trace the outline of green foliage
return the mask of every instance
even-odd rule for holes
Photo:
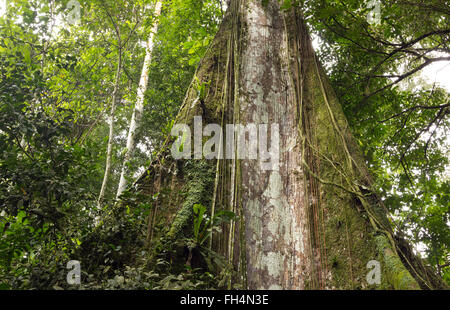
[[[111,184],[117,184],[126,137],[122,134],[127,127],[135,99],[145,53],[144,45],[154,21],[152,0],[126,1],[109,0],[81,1],[81,22],[74,26],[67,22],[67,1],[9,0],[7,14],[0,18],[0,289],[62,288],[67,289],[186,289],[226,287],[233,272],[227,261],[205,245],[211,234],[220,232],[221,223],[236,220],[231,212],[221,211],[211,216],[195,196],[188,206],[187,214],[193,212],[192,234],[180,241],[182,247],[201,257],[202,268],[186,267],[178,271],[170,259],[151,260],[152,255],[145,246],[146,220],[153,204],[129,192],[125,192],[121,206],[114,203],[115,186],[108,188],[104,210],[98,210],[96,201],[103,176],[108,128],[107,116],[118,58],[118,45],[122,42],[123,70],[115,119],[117,132],[114,138]],[[370,25],[366,18],[369,11],[364,1],[348,0],[301,1],[279,0],[281,9],[288,11],[300,3],[313,33],[320,39],[319,55],[326,68],[354,133],[361,146],[375,180],[376,190],[393,216],[398,232],[403,231],[408,239],[419,246],[428,262],[450,283],[449,251],[450,240],[449,221],[450,190],[448,147],[448,91],[409,75],[398,84],[389,84],[430,60],[448,56],[450,47],[448,27],[450,15],[447,1],[383,1],[381,23]],[[158,149],[169,132],[197,67],[217,31],[224,13],[217,0],[165,0],[156,36],[143,119],[136,138],[140,143],[129,170],[136,174],[149,163],[152,152]],[[65,281],[67,260],[78,259],[82,262],[82,286],[70,288]],[[196,83],[200,101],[206,97],[210,85]],[[190,192],[199,195],[197,182]],[[418,44],[407,44],[420,37]]]
[[[193,229],[194,239],[194,246],[202,246],[208,238],[212,236],[213,232],[220,232],[220,224],[224,222],[229,222],[235,219],[235,215],[232,211],[224,210],[220,210],[211,217],[206,214],[207,208],[200,204],[196,204],[193,206],[194,218],[194,225]]]
[[[67,1],[50,2],[37,0],[29,1],[20,0],[8,3],[8,13],[0,19],[0,288],[39,288],[70,289],[65,280],[67,260],[79,259],[82,265],[84,285],[78,288],[146,288],[171,286],[174,281],[186,288],[193,288],[212,280],[213,276],[200,273],[185,274],[192,285],[177,281],[163,274],[157,277],[145,266],[149,254],[143,246],[146,221],[150,208],[149,203],[137,203],[138,198],[127,192],[123,197],[130,205],[117,209],[113,207],[114,187],[109,188],[104,210],[97,210],[96,198],[100,188],[104,167],[108,125],[106,115],[112,91],[118,55],[117,44],[122,43],[124,73],[120,82],[120,96],[116,114],[116,127],[119,134],[125,128],[134,102],[145,50],[141,42],[145,42],[154,21],[152,5],[155,1],[81,1],[81,21],[76,25],[67,24]],[[195,68],[209,44],[220,22],[222,14],[215,1],[172,1],[164,6],[150,71],[151,77],[146,97],[145,124],[138,133],[138,138],[151,152],[160,142],[164,125],[169,132],[173,118],[181,104]],[[124,137],[118,134],[115,139],[111,183],[116,184],[121,163],[120,144],[124,144]],[[149,153],[138,148],[137,156],[131,164],[133,172],[148,162]],[[205,276],[210,280],[201,282],[200,278]]]
[[[154,150],[161,146],[167,136],[161,130],[175,118],[184,99],[188,88],[192,80],[195,70],[218,29],[222,17],[222,13],[217,1],[213,0],[202,1],[192,0],[175,0],[165,7],[165,14],[161,17],[156,41],[165,43],[154,45],[153,60],[150,67],[150,77],[145,102],[144,119],[150,120],[143,122],[138,134],[139,139],[148,145],[148,149]],[[138,149],[137,157],[143,164],[147,159],[148,155],[140,153]]]
[[[194,76],[195,81],[199,100],[202,101],[206,98],[207,94],[210,84],[211,81],[206,82],[201,84],[197,76]]]
[[[448,21],[450,17],[445,1],[381,1],[381,24],[369,24],[366,17],[370,9],[365,1],[341,1],[328,0],[315,2],[304,1],[306,17],[316,37],[320,38],[319,55],[328,72],[354,134],[359,141],[372,174],[375,178],[375,189],[384,200],[385,205],[393,215],[398,233],[403,232],[408,239],[419,248],[430,265],[448,278],[449,267],[441,267],[448,263],[450,240],[448,198],[449,179],[448,174],[448,131],[450,123],[448,117],[448,90],[427,82],[414,73],[416,69],[449,56],[450,40],[448,33]]]

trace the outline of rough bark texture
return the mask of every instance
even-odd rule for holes
[[[299,8],[281,11],[278,1],[243,0],[232,1],[218,34],[200,65],[175,123],[191,124],[195,115],[202,115],[204,123],[233,124],[280,124],[280,162],[278,170],[267,171],[262,169],[259,161],[245,159],[175,161],[171,158],[169,150],[172,139],[168,140],[158,159],[137,182],[139,189],[148,194],[160,193],[149,218],[149,238],[154,246],[157,234],[165,240],[174,240],[183,234],[189,234],[192,226],[192,206],[197,202],[209,207],[211,213],[224,209],[235,211],[240,220],[224,226],[222,234],[213,237],[211,243],[212,249],[225,256],[239,274],[231,280],[249,289],[363,289],[368,288],[401,289],[435,288],[443,286],[423,264],[395,238],[384,208],[379,200],[371,191],[371,180],[357,145],[354,141],[341,108],[313,51],[308,33]],[[366,278],[368,272],[367,263],[374,259],[381,263],[381,285],[368,285]],[[209,85],[205,96],[199,95],[198,83]],[[269,145],[273,142],[269,133]]]

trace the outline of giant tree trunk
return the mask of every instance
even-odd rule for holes
[[[277,170],[263,170],[258,160],[233,158],[220,160],[174,160],[169,152],[173,139],[169,138],[158,159],[136,183],[143,192],[150,195],[159,194],[149,219],[149,238],[154,245],[159,235],[166,244],[189,233],[192,225],[192,206],[198,202],[209,207],[211,213],[224,209],[231,210],[239,216],[239,221],[224,226],[221,234],[213,237],[211,241],[212,248],[226,257],[239,274],[231,280],[251,289],[357,289],[362,288],[411,289],[440,287],[441,283],[412,253],[409,247],[394,235],[384,207],[371,190],[371,180],[363,158],[351,134],[344,114],[314,53],[305,23],[298,7],[282,11],[277,0],[264,1],[258,0],[232,1],[217,36],[201,63],[175,123],[192,124],[194,116],[202,116],[203,123],[230,124],[278,124],[280,129],[279,166]],[[377,260],[381,265],[381,283],[372,285],[366,281],[368,261]],[[275,141],[269,131],[269,146]],[[199,91],[206,84],[206,90]]]

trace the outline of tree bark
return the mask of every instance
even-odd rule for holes
[[[146,46],[146,52],[139,84],[137,91],[137,98],[130,122],[127,140],[126,151],[122,167],[117,193],[117,198],[122,194],[126,187],[126,177],[128,170],[128,166],[133,154],[134,149],[136,144],[135,139],[136,131],[139,125],[143,111],[144,105],[145,93],[147,88],[149,71],[149,67],[151,63],[154,37],[157,32],[158,27],[158,23],[157,19],[159,18],[161,12],[162,2],[158,1],[155,5],[154,16],[156,20],[154,22]]]
[[[212,249],[226,257],[238,273],[230,280],[230,287],[237,282],[247,289],[368,289],[372,288],[397,289],[441,288],[443,284],[413,253],[407,243],[395,236],[383,204],[372,191],[372,182],[363,157],[351,133],[340,105],[313,50],[310,38],[299,7],[281,10],[279,1],[237,0],[231,3],[218,34],[200,64],[175,123],[192,125],[194,116],[201,115],[204,123],[229,124],[279,124],[279,169],[264,170],[259,160],[233,158],[214,160],[174,160],[169,151],[174,138],[168,138],[158,158],[136,183],[139,190],[150,195],[170,191],[169,195],[159,194],[157,201],[158,208],[153,208],[149,220],[149,232],[158,231],[163,245],[191,233],[193,204],[199,203],[209,207],[211,213],[224,209],[233,211],[240,220],[222,227],[222,233],[210,239]],[[376,261],[381,265],[380,284],[368,281],[370,261]],[[277,139],[268,131],[268,146],[273,145]],[[198,85],[209,85],[202,95]],[[154,235],[150,244],[158,242]]]
[[[114,79],[114,86],[112,94],[111,103],[111,107],[109,119],[109,136],[108,140],[106,161],[104,177],[102,183],[101,189],[98,200],[98,208],[100,209],[102,205],[105,195],[110,173],[111,169],[112,152],[114,135],[114,120],[116,108],[122,70],[122,51],[121,44],[119,38],[119,43],[118,60],[116,72]],[[120,38],[120,35],[117,36]]]

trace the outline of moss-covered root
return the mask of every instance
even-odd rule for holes
[[[202,204],[209,207],[211,204],[212,195],[215,177],[215,168],[211,162],[201,161],[191,161],[186,163],[186,176],[187,182],[185,186],[186,190],[186,196],[183,204],[181,208],[177,213],[173,221],[166,237],[167,241],[178,239],[182,234],[188,234],[190,229],[189,223],[193,222],[193,206],[196,204]]]
[[[399,290],[419,290],[420,287],[416,280],[412,277],[409,271],[407,270],[398,256],[393,250],[391,244],[388,239],[385,235],[379,235],[375,237],[376,245],[384,264],[384,273],[387,278],[387,282],[392,285],[394,289]]]

